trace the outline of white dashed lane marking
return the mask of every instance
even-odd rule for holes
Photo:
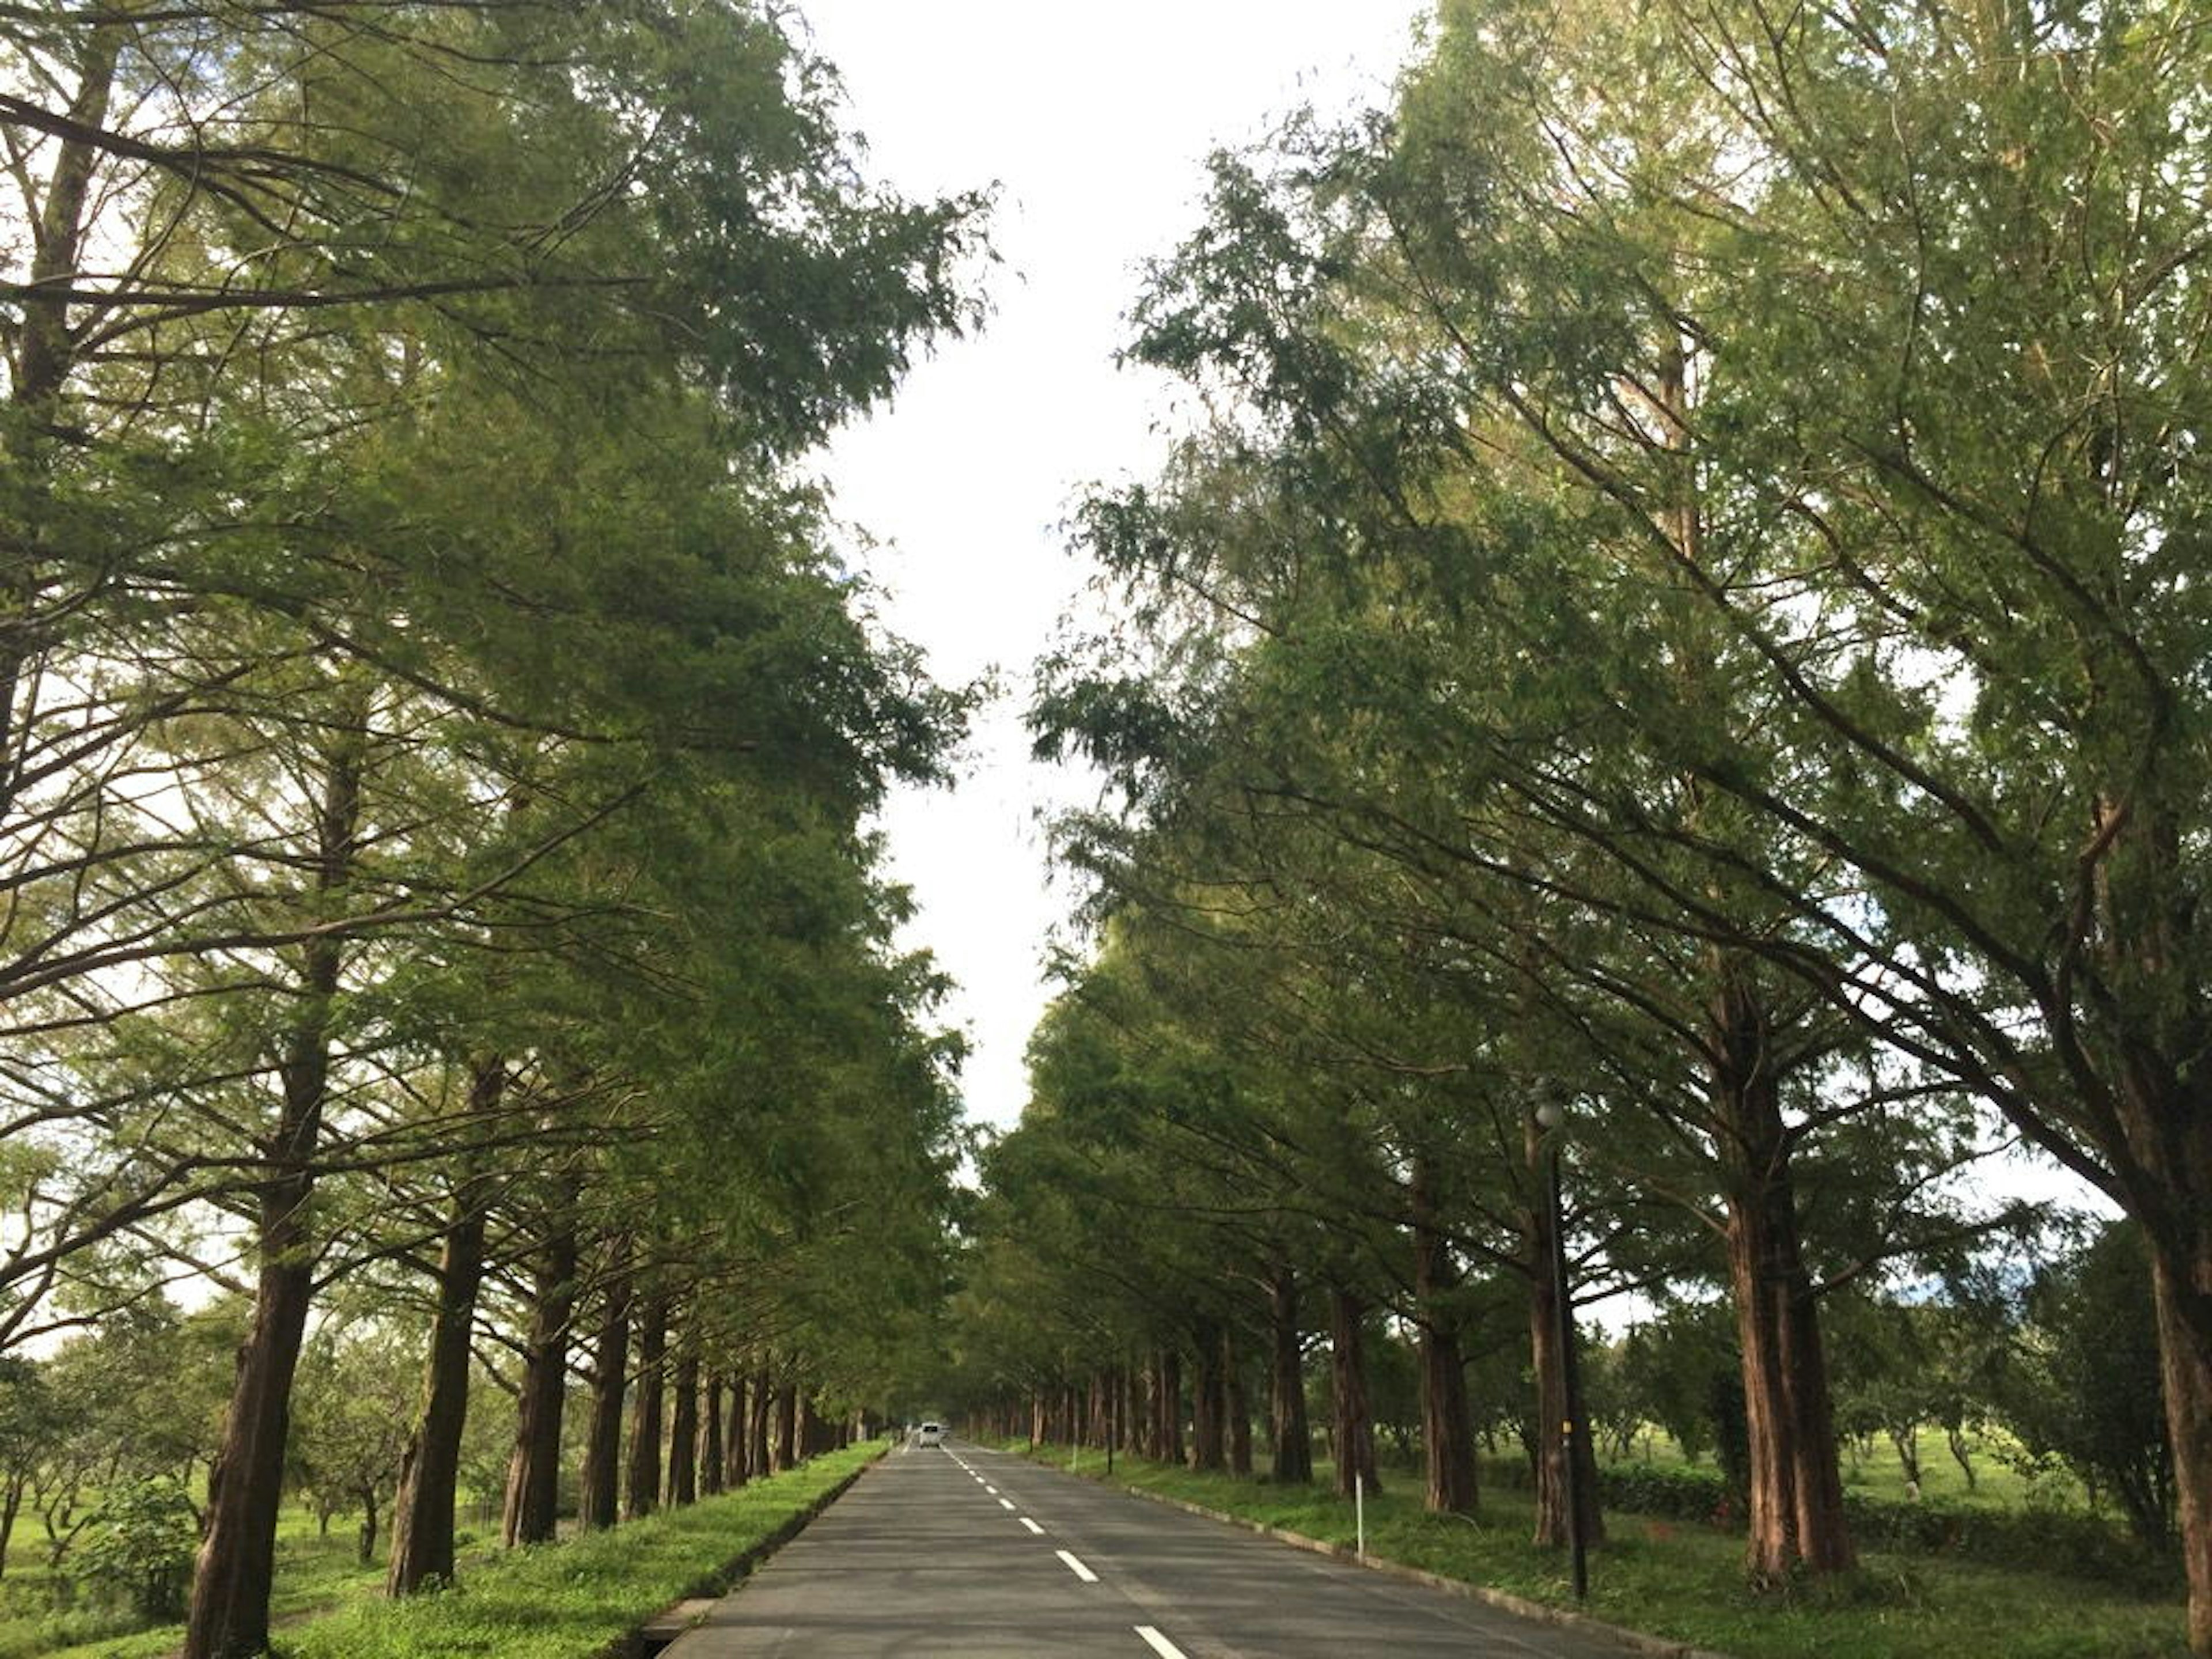
[[[1059,1558],[1082,1583],[1091,1583],[1098,1582],[1097,1576],[1079,1559],[1070,1552],[1064,1549],[1054,1552]]]
[[[1137,1635],[1162,1659],[1187,1659],[1182,1650],[1162,1634],[1155,1626],[1143,1626],[1133,1627]]]
[[[1030,1517],[1024,1516],[1021,1518],[1022,1524],[1034,1534],[1042,1535],[1044,1529]]]
[[[1002,1507],[1011,1511],[1016,1507],[1012,1501],[1001,1497],[999,1500]]]

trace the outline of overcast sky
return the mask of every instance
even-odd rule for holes
[[[937,678],[957,684],[996,667],[1008,692],[980,723],[965,780],[957,791],[902,793],[884,815],[896,874],[915,887],[922,908],[911,939],[933,950],[963,988],[950,1016],[976,1043],[964,1085],[971,1118],[1010,1125],[1025,1100],[1023,1048],[1048,994],[1040,959],[1073,895],[1048,886],[1040,809],[1081,798],[1082,784],[1027,764],[1019,720],[1029,669],[1085,579],[1058,526],[1082,484],[1146,471],[1160,454],[1166,386],[1112,366],[1145,260],[1167,253],[1195,224],[1208,151],[1255,137],[1299,102],[1338,108],[1381,97],[1409,53],[1423,0],[1124,0],[1110,6],[998,0],[801,0],[817,50],[841,69],[875,175],[915,196],[998,185],[992,316],[987,331],[917,368],[890,410],[838,440],[827,462],[841,514],[885,544],[867,562],[891,594],[890,625],[927,650]]]

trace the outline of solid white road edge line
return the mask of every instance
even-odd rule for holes
[[[1136,1634],[1162,1659],[1187,1659],[1182,1650],[1166,1638],[1156,1627],[1144,1626],[1133,1627]]]
[[[1054,1552],[1060,1559],[1080,1581],[1087,1583],[1098,1582],[1097,1576],[1069,1551],[1064,1549]]]
[[[1021,1517],[1022,1524],[1035,1534],[1042,1535],[1044,1529],[1031,1518],[1024,1516]]]

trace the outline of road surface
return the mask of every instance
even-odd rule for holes
[[[1597,1633],[1549,1626],[1105,1488],[1014,1456],[957,1442],[936,1449],[905,1448],[887,1457],[665,1653],[670,1659],[893,1659],[1061,1656],[1105,1659],[1345,1659],[1400,1655],[1419,1659],[1627,1659],[1632,1650]]]

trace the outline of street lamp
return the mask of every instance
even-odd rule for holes
[[[1577,1436],[1588,1433],[1583,1413],[1564,1222],[1560,1157],[1566,1114],[1556,1098],[1546,1097],[1536,1106],[1534,1116],[1545,1133],[1547,1185],[1557,1343],[1564,1400],[1559,1442],[1562,1463],[1559,1488],[1565,1497],[1574,1595],[1580,1601],[1587,1597],[1588,1583],[1582,1459],[1577,1454]]]

